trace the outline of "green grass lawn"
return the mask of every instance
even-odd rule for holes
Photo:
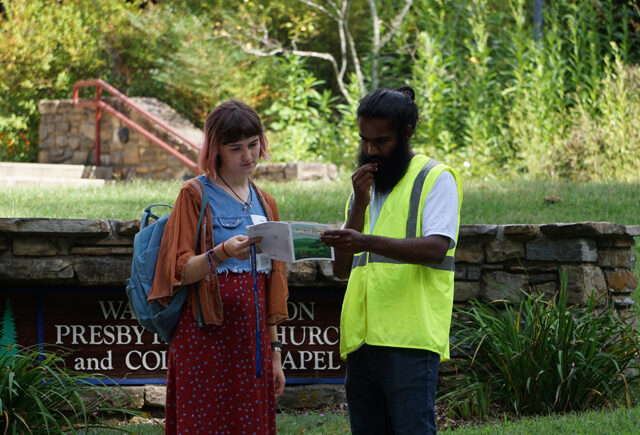
[[[530,181],[488,182],[471,180],[464,182],[464,198],[461,213],[461,224],[549,223],[554,222],[607,221],[628,225],[640,224],[640,183],[582,183],[566,181],[558,182],[535,180]],[[159,202],[173,204],[181,185],[180,181],[138,181],[116,183],[102,187],[70,188],[25,188],[5,189],[0,192],[0,217],[96,218],[123,219],[139,219],[142,209],[150,203]],[[275,197],[282,220],[291,220],[335,223],[343,220],[344,206],[351,189],[349,178],[334,182],[259,182],[259,185]]]
[[[466,224],[483,223],[494,224],[572,222],[587,221],[605,221],[628,225],[640,225],[640,182],[632,183],[613,182],[609,183],[584,183],[565,181],[559,182],[538,180],[524,181],[482,183],[470,181],[465,186],[464,198],[461,214],[461,223]]]
[[[440,428],[441,433],[453,433],[465,435],[480,434],[512,435],[549,434],[637,434],[639,430],[640,412],[640,406],[629,409],[619,409],[587,412],[578,414],[555,415],[530,418],[524,418],[511,422],[493,422],[459,427],[453,430]],[[301,414],[278,414],[278,433],[285,434],[336,434],[349,432],[348,417],[343,414],[335,414],[316,412]]]
[[[277,415],[277,433],[286,435],[301,434],[337,434],[350,433],[348,417],[346,413],[340,413],[316,411],[311,411],[302,413],[281,413]]]
[[[638,434],[640,430],[640,406],[629,409],[621,408],[613,410],[599,411],[593,411],[577,414],[569,414],[545,416],[520,419],[512,422],[503,422],[460,427],[455,430],[444,430],[440,433],[454,433],[464,435],[477,435],[481,434],[504,435],[557,434]]]
[[[439,428],[442,433],[452,433],[466,435],[487,434],[498,435],[565,434],[637,434],[640,420],[640,407],[634,407],[630,409],[621,408],[612,410],[590,411],[584,413],[557,415],[523,418],[513,421],[505,421],[479,422],[458,427],[454,429]],[[315,411],[300,413],[281,413],[277,415],[277,433],[282,434],[333,434],[350,433],[348,417],[345,413],[339,413]],[[159,426],[145,425],[131,425],[123,427],[135,434],[159,434],[164,433]],[[115,430],[91,430],[90,434],[117,434]]]

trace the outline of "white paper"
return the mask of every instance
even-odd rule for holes
[[[267,222],[267,220],[265,216],[253,214],[251,216],[252,224],[257,224],[265,222]]]
[[[272,268],[271,259],[270,255],[266,253],[262,252],[264,253],[257,254],[256,257],[256,265],[258,272],[270,272]]]
[[[273,259],[288,262],[296,262],[310,260],[334,260],[334,254],[333,249],[321,243],[318,238],[323,231],[331,229],[330,225],[307,222],[293,222],[271,221],[245,227],[250,238],[263,237],[260,245],[261,251],[269,254]]]

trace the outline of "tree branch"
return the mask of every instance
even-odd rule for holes
[[[330,19],[336,22],[340,44],[340,59],[328,52],[322,52],[302,50],[297,49],[296,42],[292,40],[289,47],[284,47],[282,43],[269,37],[268,28],[263,24],[253,23],[243,24],[244,37],[253,43],[242,43],[242,34],[238,34],[235,28],[227,27],[228,31],[225,36],[246,53],[261,57],[275,56],[281,54],[291,54],[296,56],[318,58],[330,62],[333,68],[339,90],[346,100],[351,104],[353,97],[349,94],[345,81],[345,76],[349,68],[349,62],[352,62],[355,73],[360,96],[365,94],[364,76],[355,42],[349,29],[348,14],[351,0],[325,0],[321,2],[317,0],[297,0],[302,4],[326,14]],[[375,0],[368,0],[371,8],[374,30],[374,48],[372,52],[373,66],[372,71],[373,81],[377,87],[378,77],[380,45],[380,25],[376,7]],[[406,15],[408,8],[405,4],[405,9],[395,20],[397,28]],[[406,0],[410,4],[414,0]],[[258,47],[252,47],[254,43]]]
[[[356,47],[348,26],[348,23],[345,22],[345,32],[347,40],[349,46],[358,84],[360,94],[360,98],[364,96],[366,92],[362,70],[359,59]]]
[[[338,78],[339,81],[343,81],[347,66],[348,61],[347,58],[347,52],[345,32],[346,20],[346,11],[348,7],[348,2],[349,1],[345,0],[340,11],[338,23],[338,27],[340,40],[341,66]]]
[[[378,87],[379,54],[380,52],[380,27],[376,4],[375,5],[375,0],[368,0],[369,7],[370,7],[372,23],[373,35],[373,43],[371,51],[372,63],[371,68],[372,86],[374,89]]]
[[[399,29],[408,12],[411,7],[414,0],[406,0],[404,8],[400,12],[393,21],[391,26],[389,32],[385,34],[381,41],[381,47],[384,47],[392,38]]]
[[[290,53],[298,56],[307,57],[313,57],[323,59],[329,61],[332,65],[337,78],[338,85],[341,92],[348,102],[351,102],[351,96],[346,88],[339,71],[337,63],[333,55],[326,53],[315,52],[311,51],[291,50]]]
[[[380,30],[380,23],[375,0],[368,0],[369,7],[371,12],[373,35],[373,41],[371,52],[371,58],[372,60],[371,67],[372,87],[377,89],[379,81],[379,62],[380,52],[385,45],[388,44],[400,27],[408,12],[411,7],[414,0],[405,0],[405,5],[392,22],[389,29],[381,39]]]
[[[318,58],[328,61],[332,64],[338,83],[339,88],[344,97],[351,103],[351,98],[340,75],[340,71],[336,59],[329,53],[291,49],[290,50],[270,41],[265,42],[273,47],[267,51],[259,49],[250,48],[245,45],[236,42],[237,47],[238,46],[246,53],[261,57],[267,57],[274,56],[278,54],[291,54],[296,56]]]
[[[309,0],[297,0],[302,3],[319,10],[335,20],[337,16],[333,14],[333,13],[323,6],[316,3],[316,2]],[[333,2],[329,2],[333,7],[336,12],[338,10],[336,6]]]

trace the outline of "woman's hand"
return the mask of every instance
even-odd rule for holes
[[[252,244],[261,242],[262,238],[249,238],[245,235],[237,235],[230,238],[224,242],[223,248],[223,252],[226,256],[230,257],[234,257],[241,260],[247,260],[250,256],[250,247]]]
[[[286,382],[282,367],[281,360],[281,353],[277,351],[272,351],[273,380],[275,393],[275,399],[277,399],[282,395],[284,388]]]

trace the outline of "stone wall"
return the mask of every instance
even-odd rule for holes
[[[587,222],[543,225],[461,225],[456,260],[455,304],[461,306],[472,299],[520,299],[519,289],[551,295],[558,291],[561,273],[567,272],[570,303],[584,306],[593,290],[600,299],[602,306],[614,305],[617,310],[624,310],[633,305],[632,292],[637,288],[638,278],[634,272],[636,257],[631,249],[634,245],[634,237],[640,236],[640,226],[624,226],[616,224]],[[130,271],[133,238],[138,230],[138,221],[16,218],[0,220],[0,290],[32,287],[111,288],[123,290]],[[345,282],[333,277],[330,262],[303,262],[288,266],[288,278],[291,291],[298,289],[345,289]],[[288,407],[305,406],[311,407],[344,401],[343,385],[287,386],[282,402]],[[160,385],[126,386],[135,407],[161,407],[164,402],[164,386]],[[448,371],[447,364],[441,370]]]
[[[337,166],[334,164],[330,164],[307,162],[293,162],[289,163],[277,163],[259,164],[252,178],[266,179],[272,181],[278,181],[295,180],[304,181],[321,180],[328,181],[335,180],[338,175]]]
[[[616,224],[587,222],[543,225],[484,225],[462,226],[460,230],[459,245],[456,252],[456,269],[455,302],[460,303],[479,297],[489,300],[501,299],[520,300],[520,288],[551,295],[559,291],[559,273],[566,273],[568,278],[568,303],[582,306],[588,302],[591,291],[596,292],[596,296],[605,295],[600,300],[601,305],[614,304],[617,309],[625,309],[633,304],[630,294],[638,287],[638,279],[634,272],[636,258],[631,249],[634,244],[634,236],[640,235],[640,226],[624,226]]]
[[[608,296],[601,299],[603,304],[614,303],[619,309],[632,305],[630,294],[637,288],[638,279],[633,270],[637,259],[631,249],[634,245],[634,237],[640,236],[640,226],[625,226],[612,223],[578,223],[535,225],[461,225],[456,260],[455,303],[463,303],[473,298],[496,299],[504,298],[519,300],[519,288],[550,294],[558,292],[560,271],[568,274],[569,303],[582,305],[587,302],[591,290]],[[139,229],[139,221],[94,219],[0,218],[0,286],[7,284],[29,285],[41,283],[70,286],[122,286],[129,277],[133,238]],[[342,282],[333,277],[329,262],[304,262],[287,265],[291,286],[311,287],[343,286]]]
[[[135,177],[161,179],[175,179],[193,175],[192,171],[178,160],[107,112],[102,110],[101,129],[100,166],[113,167],[113,173],[116,179],[127,179]],[[41,117],[39,134],[40,144],[39,163],[56,163],[90,165],[95,165],[95,108],[74,107],[72,100],[43,100],[38,104]],[[299,163],[276,163],[259,165],[254,177],[277,181],[286,180],[331,180],[337,178],[337,166],[332,164],[297,162]],[[131,98],[134,102],[178,131],[199,147],[203,144],[203,133],[167,105],[153,98]],[[197,162],[197,152],[180,139],[162,129],[134,110],[112,98],[103,99],[138,124],[154,134],[190,159]],[[121,135],[126,130],[128,137]]]
[[[114,176],[118,179],[125,179],[134,177],[164,179],[175,179],[191,174],[191,170],[178,160],[107,112],[102,110],[101,129],[100,165],[112,167]],[[40,152],[38,158],[39,163],[95,164],[94,148],[95,130],[95,108],[74,107],[72,100],[42,100],[39,105],[41,117],[39,134],[40,142]],[[153,98],[131,98],[134,102],[161,119],[179,131],[198,146],[202,144],[202,133],[167,105]],[[137,111],[112,98],[103,99],[138,124],[154,134],[193,161],[197,161],[197,152],[184,142],[148,120]],[[121,135],[126,131],[128,137]]]

